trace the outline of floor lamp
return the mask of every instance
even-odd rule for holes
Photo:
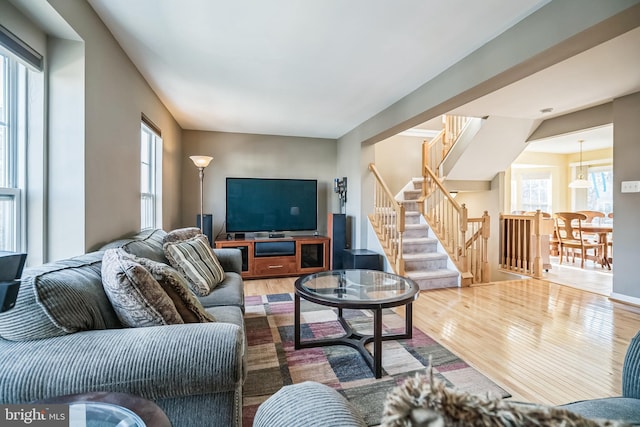
[[[210,163],[213,159],[213,157],[207,156],[190,156],[190,158],[199,170],[200,192],[200,228],[203,233],[204,229],[204,225],[203,202],[203,186],[204,170]]]

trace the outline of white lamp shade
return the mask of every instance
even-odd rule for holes
[[[193,162],[198,168],[206,168],[213,159],[213,157],[207,156],[190,156],[190,158]]]
[[[577,179],[572,182],[569,185],[570,188],[577,188],[582,189],[587,188],[591,188],[591,184],[590,181],[583,179]]]

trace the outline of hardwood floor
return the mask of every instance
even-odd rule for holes
[[[511,393],[514,400],[542,403],[554,405],[578,400],[619,395],[621,391],[621,368],[628,343],[640,328],[640,308],[610,301],[606,296],[541,280],[527,279],[492,283],[475,287],[422,291],[414,306],[414,325]],[[246,280],[245,295],[259,295],[292,292],[295,278]]]

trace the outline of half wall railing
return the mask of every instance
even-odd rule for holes
[[[500,214],[500,227],[499,268],[504,271],[539,278],[543,278],[543,270],[550,268],[549,259],[549,237],[553,232],[554,227],[552,219],[539,210],[522,215],[506,214]]]

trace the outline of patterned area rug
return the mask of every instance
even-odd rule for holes
[[[382,359],[383,377],[377,380],[360,354],[348,346],[333,346],[294,350],[294,304],[292,294],[277,294],[264,296],[246,297],[246,312],[245,317],[248,345],[248,373],[243,392],[243,426],[251,426],[258,405],[285,385],[311,380],[323,383],[337,389],[361,411],[370,426],[379,424],[386,395],[394,387],[417,372],[423,373],[431,355],[435,372],[440,378],[458,389],[474,393],[491,393],[498,396],[509,397],[508,393],[429,337],[414,327],[412,339],[384,341]],[[302,300],[301,309],[301,326],[302,340],[308,339],[343,335],[344,331],[337,320],[337,311]],[[354,329],[362,333],[372,333],[372,314],[366,310],[344,310],[344,315]],[[383,333],[400,333],[404,331],[404,319],[389,309],[383,313]]]

